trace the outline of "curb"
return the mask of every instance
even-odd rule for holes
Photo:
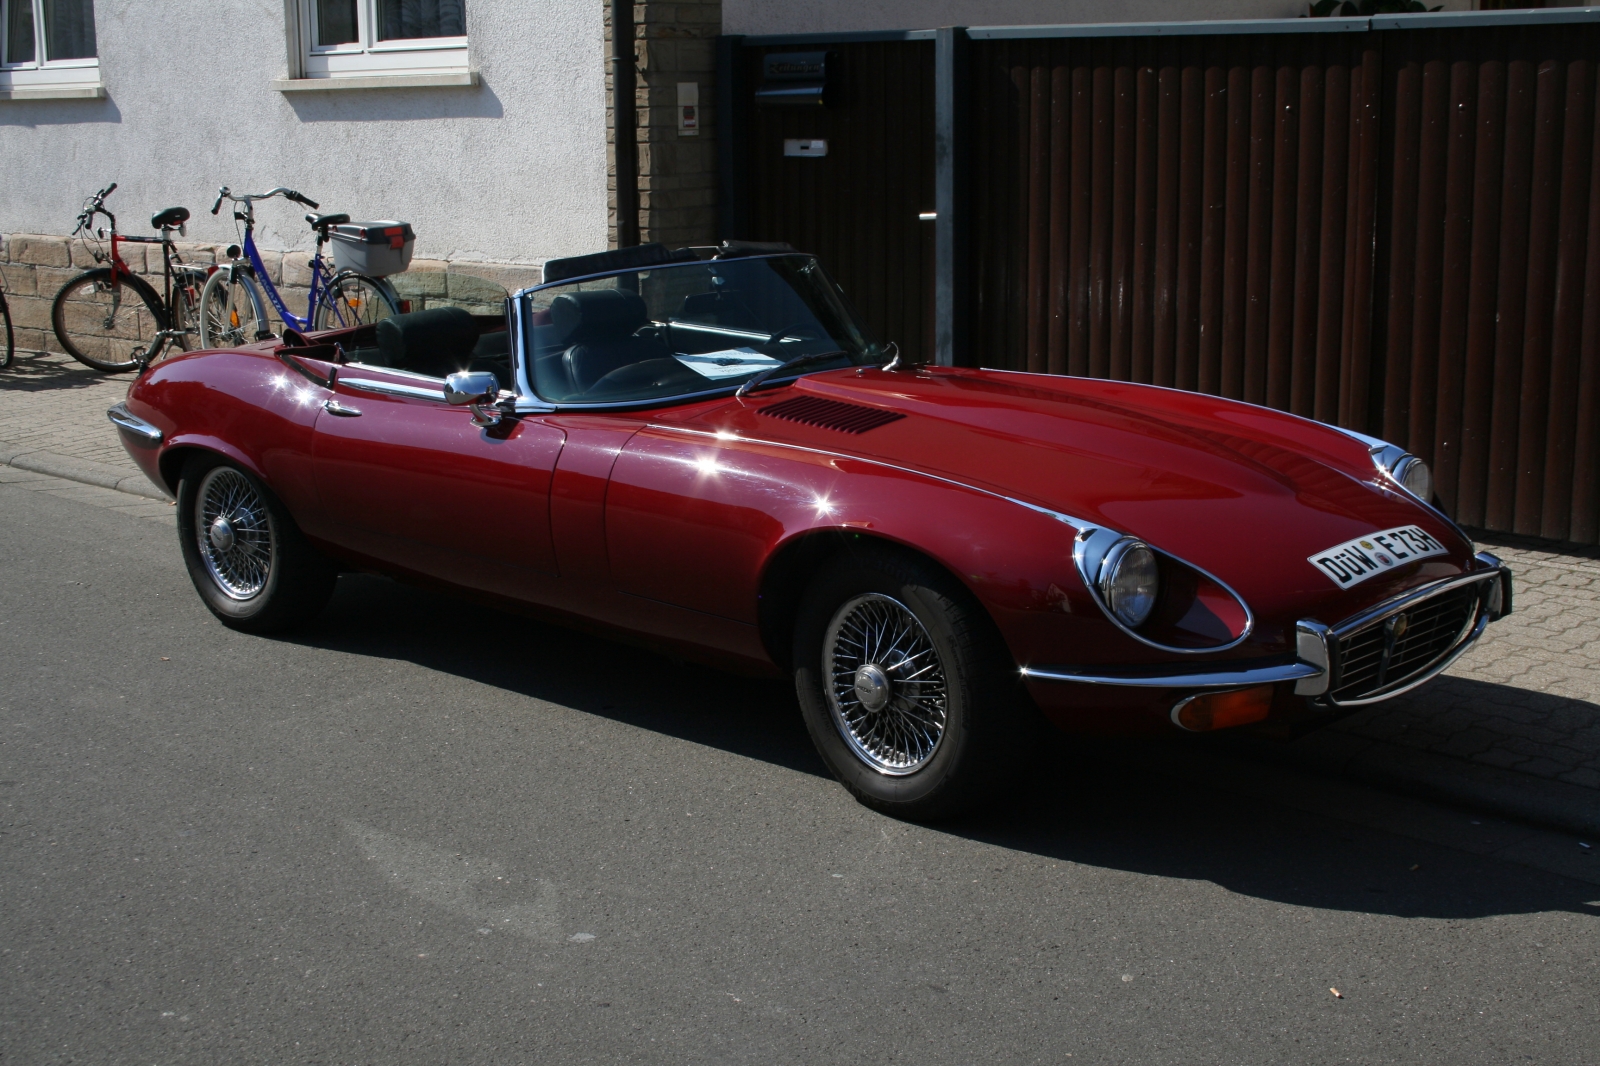
[[[0,463],[24,470],[118,491],[162,502],[168,502],[173,498],[151,483],[142,473],[130,474],[118,467],[41,450],[24,450],[0,443]]]
[[[1390,790],[1530,823],[1590,836],[1600,836],[1600,791],[1429,752],[1324,730],[1286,746],[1242,737],[1237,750],[1255,761],[1278,765],[1295,764]]]

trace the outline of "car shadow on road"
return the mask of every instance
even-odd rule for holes
[[[1296,906],[1418,918],[1463,919],[1554,910],[1600,916],[1600,888],[1535,870],[1268,804],[1170,770],[1185,747],[1150,747],[1050,734],[1037,752],[1018,760],[1019,794],[994,808],[929,830],[989,845],[1000,863],[1011,853],[1159,877],[1211,882],[1234,892]],[[810,742],[787,682],[744,678],[449,598],[379,578],[353,574],[342,577],[339,591],[316,624],[286,640],[339,652],[407,661],[432,670],[822,778],[830,777]]]

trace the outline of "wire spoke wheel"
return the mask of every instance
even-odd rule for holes
[[[917,771],[932,759],[943,740],[948,718],[948,689],[944,665],[925,627],[903,603],[879,592],[854,597],[836,611],[825,633],[822,652],[827,699],[837,729],[855,755],[879,773],[900,777]]]
[[[111,268],[98,268],[86,272],[68,282],[56,295],[52,308],[52,326],[65,352],[94,369],[110,372],[132,370],[152,353],[158,342],[157,333],[168,326],[158,295],[131,275],[113,275]]]
[[[195,500],[195,535],[201,558],[216,586],[231,599],[241,601],[255,598],[266,588],[276,556],[277,536],[267,502],[243,474],[229,466],[218,466],[209,471],[200,484]]]

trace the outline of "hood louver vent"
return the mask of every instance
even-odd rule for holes
[[[757,413],[781,419],[853,434],[860,434],[904,418],[904,414],[829,399],[814,397],[796,397],[758,409]]]

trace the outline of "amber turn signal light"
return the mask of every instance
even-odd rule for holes
[[[1171,717],[1175,724],[1189,731],[1208,731],[1238,726],[1263,720],[1268,716],[1273,698],[1273,688],[1270,684],[1246,689],[1204,694],[1185,699],[1174,706]]]

